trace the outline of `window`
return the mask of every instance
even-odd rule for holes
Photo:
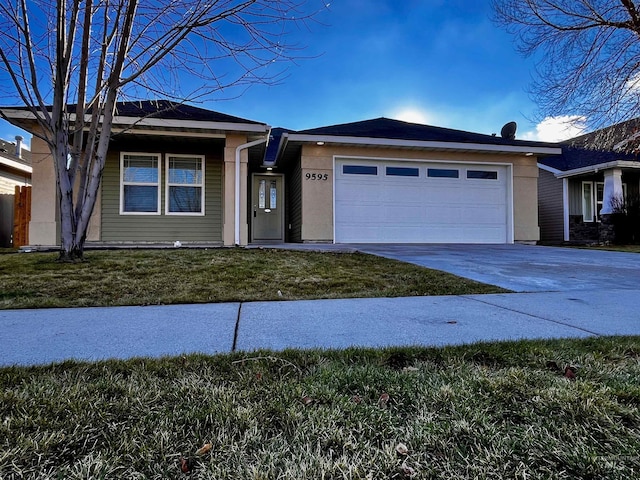
[[[428,168],[427,173],[427,177],[438,178],[459,178],[459,171],[456,169],[446,169]]]
[[[167,214],[192,215],[204,215],[204,157],[199,156],[177,155],[167,155],[166,162],[167,175],[166,198],[165,210]]]
[[[600,221],[600,213],[604,206],[604,182],[600,182],[582,181],[581,197],[583,220],[585,222],[589,222]],[[622,183],[623,197],[626,202],[627,194],[627,183]]]
[[[386,175],[389,176],[417,177],[419,176],[419,168],[403,167],[386,167]]]
[[[342,174],[369,175],[377,175],[377,166],[351,165],[343,165]]]
[[[121,181],[120,214],[160,214],[160,197],[159,193],[160,177],[160,154],[121,153]]]
[[[497,180],[498,176],[498,172],[496,171],[473,170],[467,170],[467,179],[478,179]]]
[[[594,207],[593,186],[593,182],[582,182],[582,204],[583,222],[594,222]]]
[[[604,197],[604,182],[596,182],[595,185],[595,216],[597,221],[600,221],[600,213],[603,207]]]

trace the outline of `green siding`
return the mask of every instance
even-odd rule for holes
[[[109,152],[103,176],[102,201],[102,242],[173,242],[177,240],[183,242],[222,242],[222,150],[212,154],[205,154],[205,216],[181,216],[164,214],[166,179],[166,167],[163,154],[161,165],[161,180],[160,193],[162,202],[160,215],[120,215],[120,151]],[[158,153],[152,147],[149,153]],[[182,153],[176,151],[162,153]]]

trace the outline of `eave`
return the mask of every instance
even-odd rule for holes
[[[547,155],[561,155],[562,149],[558,147],[546,147],[534,145],[502,145],[458,142],[424,141],[366,137],[357,137],[335,136],[300,134],[290,133],[288,137],[288,142],[315,143],[321,142],[328,144],[347,146],[369,146],[383,148],[400,148],[448,151],[458,151],[492,153],[534,155],[538,156]]]
[[[597,171],[615,168],[640,169],[640,162],[632,161],[624,161],[613,161],[569,170],[555,174],[557,178],[564,178],[592,173],[597,173]]]
[[[0,164],[7,167],[20,173],[28,173],[30,176],[32,173],[32,167],[23,163],[0,156]]]
[[[193,133],[198,134],[223,136],[227,132],[254,134],[265,134],[271,129],[267,124],[202,121],[177,119],[167,119],[150,117],[142,118],[115,115],[113,121],[113,133],[132,131],[142,134],[162,134],[157,132],[169,131],[180,133],[185,133],[185,136],[193,136]],[[3,112],[6,117],[14,121],[16,125],[28,131],[36,127],[36,117],[32,112],[20,109],[4,108]],[[76,114],[70,114],[68,119],[72,123],[76,121]],[[92,118],[87,114],[84,121],[89,122]]]

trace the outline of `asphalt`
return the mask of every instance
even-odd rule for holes
[[[365,251],[404,260],[446,270],[472,278],[482,273],[484,281],[522,292],[509,294],[267,302],[129,307],[22,310],[0,310],[0,365],[36,365],[73,359],[93,361],[112,358],[157,357],[197,352],[210,354],[265,349],[374,347],[408,345],[438,346],[490,341],[526,339],[573,338],[607,335],[640,335],[640,255],[599,252],[529,246],[406,246],[362,246]],[[455,260],[446,261],[446,256],[454,256]],[[592,275],[599,275],[596,280],[589,280]]]

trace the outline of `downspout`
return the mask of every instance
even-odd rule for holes
[[[240,178],[241,166],[241,151],[269,141],[270,129],[266,137],[240,145],[236,148],[235,155],[235,219],[234,224],[235,230],[234,241],[236,246],[240,246],[240,216],[241,194],[240,190],[241,186]]]

